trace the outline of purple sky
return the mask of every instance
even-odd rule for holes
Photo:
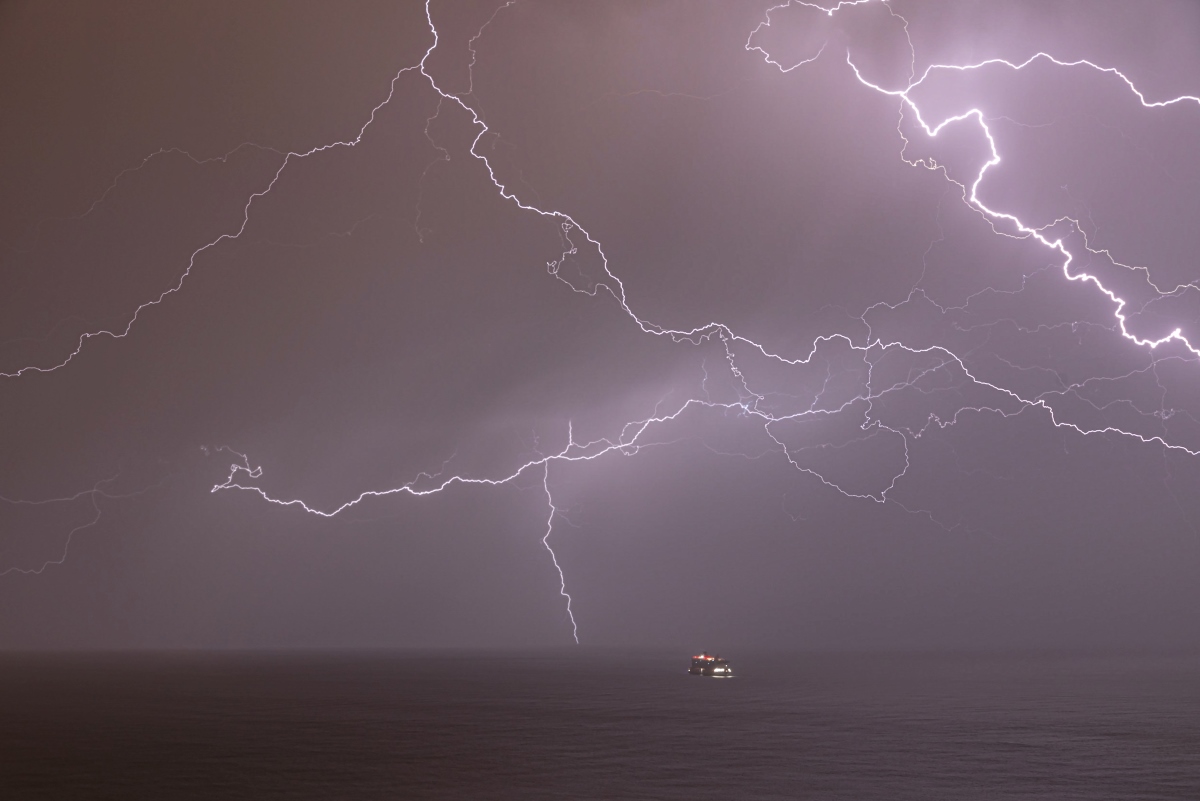
[[[0,12],[0,642],[0,648],[543,645],[583,644],[735,648],[1197,647],[1200,643],[1200,288],[1200,158],[1200,34],[1200,8],[1189,2],[859,3],[829,13],[797,3],[587,3],[442,4],[417,3],[7,3]],[[927,125],[963,115],[930,138]]]

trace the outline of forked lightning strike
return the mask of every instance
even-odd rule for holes
[[[1096,378],[1031,397],[976,376],[964,359],[943,345],[919,347],[877,337],[866,317],[876,307],[896,308],[924,291],[914,287],[907,300],[895,305],[881,301],[860,315],[868,334],[862,341],[838,332],[817,336],[806,353],[789,356],[738,334],[725,324],[713,321],[690,328],[672,329],[637,315],[598,238],[564,211],[539,207],[523,199],[503,181],[478,144],[490,131],[473,99],[476,46],[483,33],[515,0],[502,3],[469,41],[468,87],[460,94],[445,89],[426,66],[439,44],[440,35],[428,0],[424,12],[433,41],[419,62],[396,73],[386,98],[377,104],[355,138],[287,154],[269,183],[246,200],[241,226],[194,251],[176,285],[136,308],[123,330],[82,334],[77,347],[56,365],[24,367],[0,377],[15,378],[27,373],[57,370],[75,359],[89,338],[128,336],[140,312],[180,290],[202,252],[241,235],[249,223],[253,202],[270,192],[289,163],[337,147],[355,147],[394,93],[396,81],[407,72],[419,72],[439,99],[436,112],[426,122],[426,133],[444,105],[456,105],[468,115],[477,132],[467,152],[482,164],[499,196],[526,211],[556,222],[564,246],[559,258],[546,264],[548,272],[575,292],[594,297],[607,291],[642,332],[685,344],[720,343],[738,401],[712,400],[706,363],[697,393],[665,413],[656,407],[651,415],[624,424],[617,435],[578,444],[569,425],[562,449],[523,462],[507,473],[494,476],[445,475],[424,473],[401,486],[365,491],[333,508],[318,508],[298,498],[277,498],[260,486],[264,471],[244,454],[222,447],[237,457],[224,481],[212,487],[212,492],[235,490],[253,493],[269,504],[296,508],[321,517],[333,517],[369,499],[400,495],[423,497],[460,485],[507,485],[536,472],[549,509],[543,542],[557,571],[576,643],[579,639],[564,572],[549,541],[559,516],[550,484],[550,465],[589,461],[613,454],[632,455],[647,447],[669,444],[652,438],[650,431],[693,410],[716,409],[757,420],[788,464],[848,497],[888,503],[947,527],[930,512],[910,510],[892,495],[910,468],[910,444],[931,429],[953,426],[964,413],[991,413],[1006,417],[1043,409],[1050,423],[1082,434],[1115,434],[1196,456],[1200,451],[1155,435],[1115,426],[1085,426],[1062,418],[1052,403],[1053,396],[1079,392]],[[1062,61],[1042,52],[1018,64],[998,58],[967,65],[931,65],[916,78],[916,56],[906,19],[894,11],[886,0],[878,0],[902,24],[911,57],[905,89],[887,89],[865,78],[848,50],[845,61],[863,87],[901,101],[900,155],[908,164],[935,169],[962,190],[964,201],[1000,235],[1034,240],[1060,257],[1065,278],[1095,288],[1114,305],[1113,316],[1122,338],[1150,350],[1176,341],[1197,357],[1200,352],[1177,327],[1158,337],[1140,337],[1128,330],[1125,301],[1093,274],[1071,271],[1075,257],[1064,238],[1047,232],[1068,223],[1090,253],[1107,257],[1118,267],[1146,271],[1118,263],[1102,250],[1092,250],[1077,220],[1065,217],[1038,228],[1010,212],[991,208],[980,199],[979,190],[990,170],[1001,162],[1000,148],[983,111],[976,106],[931,124],[912,95],[932,75],[946,71],[971,71],[993,66],[1019,71],[1038,61],[1063,69],[1090,69],[1123,82],[1147,110],[1187,103],[1200,104],[1200,98],[1189,95],[1151,102],[1122,71],[1087,61]],[[880,436],[895,439],[900,454],[895,471],[874,489],[849,488],[800,458],[809,447],[790,445],[782,426],[802,420],[828,419],[849,414],[865,439]],[[866,376],[852,397],[825,401],[833,370],[826,362],[824,381],[808,403],[782,410],[771,407],[770,393],[758,385],[746,357],[767,359],[790,368],[816,367],[817,354],[835,345],[860,357]],[[931,161],[908,158],[903,125],[907,109],[930,141],[955,123],[977,124],[988,144],[988,157],[969,184],[960,183]],[[925,382],[939,376],[995,395],[996,403],[961,405],[945,419],[930,411],[920,426],[888,425],[876,412],[876,404],[894,393],[927,391]],[[793,5],[790,1],[767,10],[763,21],[749,34],[744,47],[786,74],[816,60],[829,50],[829,41],[795,63],[787,66],[754,40],[772,24],[772,14]],[[576,285],[563,272],[564,265],[583,248],[599,256],[601,277],[587,285]],[[881,360],[897,353],[915,358],[906,378],[877,386],[875,371]],[[795,2],[833,17],[877,0],[844,0],[831,7]],[[1164,291],[1150,283],[1161,296],[1197,289],[1189,284]],[[430,139],[441,155],[434,163],[449,158],[449,151]],[[1173,412],[1164,408],[1153,414],[1165,419]],[[417,234],[423,237],[418,206]],[[91,491],[94,503],[100,484]],[[821,447],[845,447],[826,442]]]

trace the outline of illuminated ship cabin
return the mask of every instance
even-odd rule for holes
[[[689,673],[693,675],[699,675],[713,677],[733,677],[732,669],[726,660],[718,656],[709,655],[705,652],[700,655],[693,656]]]

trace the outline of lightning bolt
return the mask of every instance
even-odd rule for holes
[[[549,509],[546,532],[542,539],[542,543],[550,554],[560,580],[560,593],[566,600],[566,610],[572,626],[572,633],[575,643],[579,645],[578,628],[571,607],[572,598],[566,590],[566,582],[565,575],[554,551],[549,542],[549,538],[552,532],[555,518],[558,513],[549,485],[549,462],[544,465],[543,476],[543,484]]]
[[[875,311],[925,301],[944,313],[963,310],[984,293],[1019,295],[1045,267],[1024,275],[1019,290],[985,289],[968,297],[961,306],[940,305],[917,284],[900,303],[876,302],[856,317],[867,333],[861,338],[838,332],[817,336],[803,352],[787,354],[739,333],[718,320],[680,329],[661,325],[637,313],[600,240],[570,214],[520,197],[479,146],[492,133],[474,97],[476,46],[485,31],[515,0],[500,5],[469,41],[468,86],[462,93],[448,90],[427,67],[441,39],[429,0],[423,6],[432,41],[419,62],[395,73],[386,96],[372,110],[355,137],[300,151],[272,151],[283,158],[270,180],[245,201],[240,225],[193,251],[175,285],[135,308],[123,328],[84,332],[73,350],[55,364],[26,366],[0,376],[9,378],[61,369],[77,357],[91,338],[128,336],[140,313],[180,291],[203,252],[240,237],[249,225],[253,204],[272,191],[288,164],[337,148],[354,148],[395,92],[396,82],[407,73],[420,74],[438,100],[434,114],[426,119],[425,134],[439,154],[420,176],[422,184],[435,164],[450,158],[450,151],[432,138],[429,127],[445,107],[457,107],[467,114],[476,134],[466,152],[481,165],[497,195],[521,210],[554,223],[563,248],[558,258],[545,264],[548,273],[578,295],[611,298],[640,332],[684,345],[716,348],[735,400],[713,398],[707,360],[697,394],[669,406],[662,399],[648,415],[625,423],[612,435],[578,443],[570,424],[560,450],[531,457],[511,470],[488,476],[453,473],[422,473],[398,486],[365,490],[341,503],[324,508],[297,497],[278,497],[262,487],[263,467],[252,463],[248,455],[224,446],[215,449],[235,456],[224,479],[211,492],[248,491],[267,503],[330,519],[368,499],[394,496],[425,497],[461,485],[511,485],[537,474],[549,508],[542,543],[552,557],[576,644],[579,634],[565,573],[549,541],[560,513],[550,487],[550,466],[637,454],[644,448],[667,446],[679,441],[654,434],[666,424],[709,409],[757,423],[771,445],[750,459],[775,455],[797,471],[849,498],[891,505],[950,530],[957,527],[927,510],[911,508],[894,497],[912,464],[911,445],[928,432],[954,426],[964,414],[993,414],[1005,419],[1029,412],[1042,414],[1051,425],[1085,436],[1112,434],[1196,457],[1200,452],[1161,433],[1146,433],[1115,425],[1087,425],[1068,419],[1054,402],[1069,395],[1101,413],[1115,406],[1087,397],[1101,385],[1150,377],[1160,389],[1160,409],[1142,414],[1164,422],[1178,412],[1167,408],[1157,365],[1169,360],[1195,361],[1200,351],[1177,327],[1156,336],[1140,336],[1128,328],[1128,301],[1094,274],[1073,267],[1084,253],[1109,260],[1114,266],[1143,274],[1159,299],[1199,290],[1190,283],[1167,288],[1152,283],[1148,269],[1121,264],[1107,250],[1092,248],[1079,220],[1065,216],[1041,226],[984,202],[980,190],[1001,159],[1000,141],[983,109],[977,105],[932,122],[916,99],[919,91],[935,75],[1002,69],[1017,73],[1039,63],[1063,70],[1088,70],[1121,83],[1147,110],[1200,103],[1193,95],[1151,101],[1124,72],[1086,60],[1064,61],[1042,51],[1020,63],[997,58],[966,65],[933,64],[918,74],[909,24],[886,0],[844,0],[831,7],[793,1],[772,7],[746,40],[744,49],[786,74],[817,61],[831,49],[828,40],[797,61],[786,63],[756,42],[778,12],[794,5],[822,12],[828,19],[879,3],[901,24],[911,58],[904,88],[888,88],[867,78],[848,48],[844,61],[862,88],[899,101],[900,157],[909,165],[934,170],[959,189],[966,206],[985,220],[997,236],[1036,242],[1053,256],[1067,281],[1091,288],[1109,301],[1116,331],[1127,342],[1151,352],[1175,342],[1190,356],[1155,356],[1148,366],[1117,376],[1091,378],[1032,396],[984,378],[969,366],[969,357],[942,345],[915,345],[877,335],[869,318]],[[961,181],[931,158],[910,157],[905,124],[911,121],[930,142],[957,126],[975,126],[986,145],[985,160],[969,181]],[[872,487],[851,486],[814,465],[814,455],[879,443],[890,443],[896,461],[887,476]],[[951,391],[982,399],[962,402],[949,413],[931,411],[917,423],[886,422],[878,408],[891,397],[905,395],[944,396]],[[804,398],[770,390],[754,373],[760,362],[792,371],[818,387]],[[811,439],[806,425],[846,420],[853,431],[839,442]],[[598,276],[582,280],[566,275],[565,266],[585,251],[599,258]],[[856,370],[856,390],[847,393],[837,382]],[[419,199],[415,226],[418,238],[424,240]],[[897,362],[908,367],[900,377],[886,377]],[[77,496],[104,497],[99,485]],[[1045,370],[1009,363],[1014,370]],[[852,368],[834,366],[843,355]]]

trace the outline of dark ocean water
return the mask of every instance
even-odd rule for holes
[[[1200,657],[856,654],[726,654],[739,675],[731,681],[687,676],[688,653],[662,655],[575,650],[564,652],[479,654],[263,653],[0,656],[0,798],[592,799],[1200,799]]]

